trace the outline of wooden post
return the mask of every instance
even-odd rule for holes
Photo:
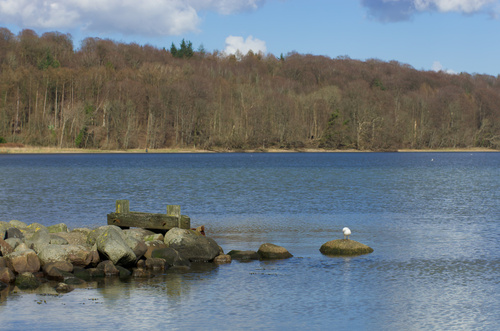
[[[129,200],[116,200],[116,213],[128,213],[130,212],[129,205]]]
[[[167,215],[170,216],[181,217],[180,206],[181,205],[167,205]]]

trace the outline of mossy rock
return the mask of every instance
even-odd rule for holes
[[[375,250],[368,246],[353,240],[343,239],[336,239],[338,240],[333,240],[326,243],[321,246],[320,251],[323,254],[331,256],[352,256],[366,254],[371,253]]]
[[[231,258],[233,260],[245,261],[258,260],[260,258],[258,253],[254,251],[231,250],[228,254]]]

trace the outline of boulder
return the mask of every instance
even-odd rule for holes
[[[149,258],[151,258],[152,252],[157,249],[162,248],[166,248],[167,246],[163,241],[155,240],[153,241],[145,241],[146,247],[147,245],[147,250],[145,254],[144,253],[144,257]]]
[[[111,261],[114,265],[129,266],[136,262],[137,258],[132,249],[128,245],[123,238],[121,234],[121,229],[115,226],[108,226],[102,230],[96,240],[97,248],[100,254],[101,254]]]
[[[5,239],[5,236],[8,228],[12,227],[9,223],[2,221],[0,221],[0,239]]]
[[[40,268],[40,261],[34,250],[29,249],[22,251],[15,251],[5,256],[5,260],[8,268],[16,273],[20,274],[26,272],[32,273],[37,272]]]
[[[150,258],[145,261],[145,266],[147,269],[160,270],[165,270],[168,266],[165,260],[166,259],[160,258]]]
[[[0,282],[6,283],[6,284],[14,282],[16,277],[15,276],[14,274],[9,268],[5,267],[0,267]]]
[[[27,228],[27,224],[24,222],[16,220],[13,220],[9,221],[9,223],[12,227],[20,229],[21,228]]]
[[[159,248],[154,250],[151,255],[151,258],[159,258],[165,260],[166,264],[170,266],[181,266],[190,265],[189,260],[183,259],[177,250],[176,250],[171,247],[167,247],[163,248]]]
[[[132,236],[126,236],[125,241],[130,248],[131,248],[135,255],[137,259],[139,259],[147,252],[148,248],[148,247],[143,240],[138,239]]]
[[[127,229],[122,231],[126,238],[133,238],[137,239],[141,241],[144,241],[144,238],[148,236],[154,235],[154,232],[151,231],[146,229],[138,228],[134,228],[130,229]]]
[[[56,292],[61,293],[68,293],[74,290],[74,288],[70,285],[63,283],[59,283],[55,288]]]
[[[15,281],[15,285],[19,288],[24,290],[27,289],[34,289],[38,288],[41,284],[41,282],[33,273],[29,272],[23,272],[16,277]]]
[[[232,259],[230,255],[226,254],[221,254],[214,258],[213,262],[219,264],[231,263]]]
[[[117,226],[111,225],[105,225],[107,226],[102,226],[92,230],[88,233],[87,238],[87,245],[88,243],[91,247],[92,246],[97,243],[97,239],[103,232],[108,231],[110,230],[108,229],[115,229],[120,235],[124,240],[125,236],[123,233],[122,229]]]
[[[50,233],[49,232],[50,240],[49,244],[62,245],[67,245],[69,244],[67,240],[57,235]]]
[[[63,232],[61,232],[57,233],[57,236],[64,239],[71,245],[87,245],[87,236],[89,235],[82,232],[74,231],[69,233]]]
[[[9,239],[5,239],[5,243],[6,241],[14,250],[22,243],[23,243],[22,239],[16,238],[7,238]]]
[[[219,246],[213,239],[202,235],[192,230],[173,228],[166,233],[164,240],[166,245],[178,251],[182,259],[186,259],[192,262],[203,262],[212,261],[219,253]]]
[[[98,264],[97,269],[102,271],[103,273],[104,271],[105,276],[117,276],[121,273],[120,272],[113,263],[112,261],[108,260],[107,260]]]
[[[75,277],[88,281],[92,278],[100,278],[105,277],[104,269],[90,268],[74,267],[73,273]]]
[[[333,240],[326,243],[321,246],[320,251],[322,254],[334,256],[351,256],[372,253],[373,249],[370,247],[356,241],[347,239],[336,239],[338,240]]]
[[[58,233],[62,232],[67,233],[69,232],[67,225],[63,223],[59,223],[59,224],[52,225],[47,227],[47,229],[49,232],[50,233]]]
[[[73,233],[81,233],[85,235],[86,236],[90,235],[88,234],[93,230],[86,228],[75,228],[70,232]]]
[[[63,281],[65,278],[65,273],[70,273],[72,272],[74,267],[71,263],[62,261],[57,261],[59,262],[52,262],[45,264],[42,268],[46,277],[51,280]]]
[[[135,268],[132,273],[132,277],[137,278],[150,278],[153,276],[150,271],[145,269],[139,268]]]
[[[164,235],[160,233],[156,233],[148,236],[146,236],[142,239],[146,242],[155,241],[162,241],[162,243],[164,239]]]
[[[23,242],[21,242],[14,250],[14,252],[23,251],[27,250],[30,248]],[[17,239],[16,237],[15,239]]]
[[[13,252],[14,250],[12,246],[7,242],[4,239],[0,238],[0,256],[4,256]]]
[[[36,232],[40,230],[44,230],[44,231],[48,232],[48,231],[47,227],[39,223],[34,222],[26,227],[29,230]]]
[[[11,227],[7,229],[4,237],[5,239],[14,238],[24,239],[24,234],[18,228],[14,227]]]
[[[4,257],[2,256],[0,256],[0,267],[7,267],[7,265]]]
[[[266,244],[262,244],[257,252],[261,260],[262,259],[285,259],[293,257],[293,255],[291,254],[284,248],[283,247],[268,243],[264,243]]]
[[[50,243],[50,235],[47,229],[45,228],[38,228],[30,237],[29,232],[25,232],[25,238],[26,236],[25,242],[28,246],[28,247],[32,249],[37,253],[39,253],[42,248]]]
[[[92,261],[92,255],[90,251],[86,247],[79,245],[56,245],[50,244],[44,246],[40,251],[38,255],[42,265],[49,263],[56,262],[67,262],[77,266],[81,266],[84,267],[89,265]]]
[[[233,260],[246,261],[255,260],[259,260],[259,255],[257,252],[253,251],[232,250],[227,254],[230,255]]]

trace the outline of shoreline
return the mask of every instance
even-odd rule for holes
[[[122,153],[135,154],[133,153],[142,154],[150,153],[153,154],[168,154],[191,153],[197,153],[201,154],[206,153],[346,153],[381,152],[399,152],[403,153],[426,152],[500,152],[500,150],[481,148],[454,148],[432,149],[400,149],[388,151],[377,151],[363,150],[363,151],[351,149],[345,150],[329,150],[313,148],[295,149],[278,149],[274,148],[264,149],[236,150],[209,150],[190,148],[173,148],[151,149],[138,149],[116,150],[92,149],[66,148],[25,146],[21,147],[2,147],[0,144],[0,154],[101,154],[118,154]]]

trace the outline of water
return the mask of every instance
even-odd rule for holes
[[[58,296],[24,292],[3,294],[0,306],[0,329],[102,329],[117,328],[206,329],[348,329],[393,330],[410,329],[497,330],[500,326],[500,153],[412,153],[250,154],[140,154],[52,155],[0,155],[0,221],[16,219],[29,223],[38,222],[47,225],[63,222],[72,227],[94,227],[106,224],[106,214],[114,211],[115,199],[129,199],[131,211],[166,212],[166,204],[180,204],[182,213],[190,216],[192,226],[206,225],[207,235],[216,240],[226,252],[232,249],[255,250],[263,243],[269,242],[286,247],[295,256],[285,261],[233,263],[216,267],[211,264],[196,266],[189,272],[171,271],[148,280],[105,280],[114,284],[90,283],[68,294]],[[373,247],[375,253],[351,258],[334,258],[321,255],[318,248],[325,242],[342,237],[341,229],[348,225],[353,233],[350,238]]]

